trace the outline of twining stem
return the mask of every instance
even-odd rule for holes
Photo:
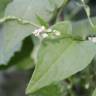
[[[15,21],[14,20],[21,24],[25,24],[24,25],[28,24],[38,28],[42,27],[38,25],[29,21],[23,19],[13,16],[8,16],[6,17],[2,17],[4,18],[0,19],[0,24],[4,23],[8,21],[13,21],[11,20]]]
[[[90,18],[90,13],[89,11],[88,13],[88,8],[90,12],[90,9],[89,8],[85,3],[84,0],[81,0],[81,1],[83,5],[84,9],[86,12],[89,22],[92,27],[94,27],[94,25],[91,19]]]

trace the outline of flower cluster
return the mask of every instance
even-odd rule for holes
[[[42,26],[38,29],[37,29],[33,32],[31,33],[37,37],[47,38],[48,37],[48,33],[51,33],[55,36],[60,36],[61,35],[59,31],[50,29],[51,28],[47,29],[43,26]]]

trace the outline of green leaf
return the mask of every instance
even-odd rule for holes
[[[65,22],[61,22],[57,23],[51,27],[54,31],[55,28],[55,30],[60,31],[61,35],[63,35],[63,36],[67,34],[68,35],[72,35],[72,23],[69,21],[63,21]],[[58,26],[58,27],[57,28],[57,26]]]
[[[84,39],[86,39],[89,35],[94,36],[95,35],[96,36],[95,28],[93,29],[90,24],[88,20],[89,19],[84,19],[86,20],[82,20],[77,22],[73,22],[72,25],[72,32],[74,35],[75,36],[79,36],[83,38]],[[96,25],[96,17],[92,18],[91,18],[94,25]]]
[[[38,0],[38,2],[36,0],[28,0],[26,1],[26,0],[13,0],[13,2],[8,5],[6,10],[6,9],[5,16],[17,16],[17,17],[20,17],[29,21],[31,21],[31,22],[38,24],[39,23],[37,19],[37,17],[36,17],[37,15],[43,18],[44,20],[49,21],[52,17],[54,13],[55,7],[57,6],[57,7],[60,7],[61,3],[65,2],[61,0],[58,1],[58,0],[54,0],[54,3],[50,4],[50,2],[48,0],[44,0],[42,4],[42,0]],[[34,31],[36,28],[31,25],[22,25],[17,23],[17,22],[13,22],[11,21],[4,24],[3,27],[0,29],[0,41],[2,41],[2,42],[0,42],[0,46],[2,46],[0,47],[0,64],[6,64],[9,61],[10,57],[12,57],[14,55],[14,52],[16,52],[16,51],[20,50],[20,47],[18,48],[18,46],[21,46],[22,44],[19,45],[20,42],[23,40],[24,38],[28,36],[31,35],[33,30]],[[58,3],[59,5],[57,5],[57,2],[60,2],[60,4]],[[54,6],[54,3],[56,3],[56,6]],[[60,1],[61,1],[61,2]]]
[[[31,57],[30,56],[31,54],[29,53],[31,53],[33,48],[33,44],[31,38],[32,37],[28,37],[23,41],[23,45],[20,52],[15,53],[15,54],[12,58],[8,64],[10,65],[14,65],[13,64],[19,69],[25,70],[28,69],[32,69],[30,68],[34,67],[34,63]]]
[[[62,29],[64,30],[60,30],[62,31],[61,32],[61,36],[63,36],[65,34],[73,34],[68,32],[72,32],[72,27],[70,22],[69,21],[65,21],[67,22],[58,23],[55,25],[54,26],[55,29],[58,30]],[[35,46],[32,52],[32,55],[31,56],[35,62],[35,65],[37,63],[38,59],[38,54],[40,47],[42,43],[42,41],[41,41],[37,38],[33,36],[32,37],[34,43],[34,47]],[[48,39],[50,40],[51,39],[50,36],[46,39],[50,38]],[[63,29],[63,28],[65,25],[65,28]],[[53,29],[53,28],[54,27],[50,28]],[[65,33],[62,32],[64,31]],[[58,27],[57,28],[57,26],[58,26]]]
[[[10,57],[12,57],[14,54],[14,52],[19,51],[20,51],[22,43],[21,41],[26,37],[24,36],[28,36],[29,33],[26,32],[30,32],[31,35],[33,33],[31,33],[33,29],[32,26],[28,26],[24,25],[20,26],[22,25],[18,24],[17,25],[15,28],[16,23],[15,22],[13,23],[10,22],[10,24],[4,26],[5,27],[1,29],[0,34],[0,41],[3,41],[1,42],[0,43],[0,47],[1,45],[0,50],[0,64],[5,64],[9,61]],[[9,26],[10,25],[10,28]],[[12,34],[13,33],[15,34]]]
[[[42,43],[40,39],[39,41],[39,38],[37,38],[32,35],[32,39],[34,46],[31,56],[31,57],[34,61],[35,64],[37,64],[38,58],[37,58],[40,47]]]
[[[60,84],[53,84],[55,85],[51,85],[43,88],[39,90],[33,94],[29,95],[30,96],[40,96],[38,95],[43,96],[61,96],[63,92],[62,91],[64,90],[64,86]]]
[[[15,53],[11,60],[9,61],[7,65],[0,65],[0,70],[5,70],[11,67],[11,66],[15,66],[17,69],[24,70],[30,69],[34,67],[34,62],[32,58],[31,57],[30,58],[33,47],[33,43],[31,37],[30,36],[24,39],[24,40],[20,51]]]
[[[96,45],[89,41],[77,41],[71,38],[61,38],[63,39],[53,40],[51,41],[53,42],[45,42],[40,49],[38,55],[38,64],[37,62],[36,67],[32,77],[27,88],[26,92],[27,94],[33,92],[34,92],[41,88],[51,84],[67,78],[72,75],[82,70],[89,65],[91,61],[95,55],[96,47]],[[53,29],[59,29],[57,30],[61,32],[63,31],[62,30],[66,29],[66,27],[65,25],[62,26],[64,27],[58,28],[58,24],[57,23],[57,28],[53,26]],[[62,32],[65,33],[72,33],[70,32],[70,28],[71,27],[67,28],[67,31],[68,32],[64,31]],[[63,25],[64,23],[63,21]]]
[[[56,8],[58,8],[62,5],[64,4],[65,5],[66,4],[68,0],[48,0],[50,4]]]
[[[96,32],[96,25],[94,25],[93,28],[93,32]]]
[[[43,17],[37,16],[37,20],[38,20],[41,26],[45,26],[47,29],[49,25],[48,26],[48,22],[47,22],[43,19],[41,18]]]
[[[96,96],[96,89],[95,89],[92,96]]]
[[[12,1],[13,0],[0,0],[0,18],[3,17],[4,13],[5,10],[8,3]]]

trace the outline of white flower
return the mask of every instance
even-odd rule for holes
[[[56,32],[55,34],[56,36],[60,36],[61,35],[60,32]]]
[[[53,30],[54,33],[58,31],[57,30]]]
[[[88,40],[93,41],[91,42],[96,43],[96,37],[88,37]]]
[[[42,25],[41,28],[44,32],[45,28],[44,25],[43,27]]]
[[[42,38],[47,38],[48,37],[48,33],[50,32],[54,32],[52,34],[55,39],[55,36],[60,36],[61,35],[59,31],[50,29],[51,28],[47,29],[43,26],[42,26],[38,29],[37,29],[33,32],[31,33],[37,37]]]
[[[44,33],[45,29],[44,25],[43,27],[42,25],[41,28],[37,29],[33,32],[31,33],[34,35],[38,37],[42,34]]]
[[[43,33],[41,36],[43,37],[41,38],[45,38],[49,36],[48,35],[47,33]]]
[[[61,35],[59,31],[55,30],[53,30],[54,34],[54,35],[59,36]]]

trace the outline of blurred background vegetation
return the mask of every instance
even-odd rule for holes
[[[34,46],[33,42],[32,41],[31,37],[27,37],[23,42],[23,45],[20,52],[16,52],[14,58],[13,56],[9,63],[9,64],[5,66],[6,65],[1,65],[0,68],[0,96],[26,96],[25,94],[25,90],[30,79],[31,75],[34,70],[34,62],[28,58],[28,57]],[[76,74],[65,80],[60,83],[61,89],[61,95],[64,96],[91,96],[91,95],[93,91],[96,86],[96,58],[94,58],[90,65],[85,69],[83,71]],[[55,24],[53,23],[57,20],[65,20],[67,19],[73,21],[78,21],[87,18],[86,14],[83,8],[79,5],[80,1],[81,0],[69,0],[66,5],[66,6],[63,7],[58,17],[57,18],[57,14],[54,14],[54,18],[52,18],[51,22],[50,20],[50,24]],[[91,17],[92,17],[96,16],[96,0],[86,0],[86,4],[90,7],[91,11]],[[2,17],[4,13],[4,11],[8,3],[12,1],[13,0],[0,0],[0,17]],[[31,96],[50,96],[45,93],[43,92],[40,93],[44,95],[41,95],[39,94],[39,90],[36,94]],[[60,96],[56,94],[56,95],[54,94],[54,96]],[[57,13],[60,11],[58,8]],[[58,92],[58,89],[54,89],[57,90]]]

